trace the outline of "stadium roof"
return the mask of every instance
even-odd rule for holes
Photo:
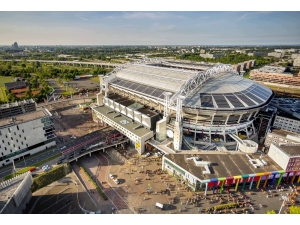
[[[202,108],[225,109],[237,109],[248,108],[259,105],[263,104],[269,100],[273,93],[270,89],[263,86],[255,82],[245,78],[241,76],[237,76],[231,73],[221,73],[212,77],[202,86],[198,87],[196,91],[195,91],[184,100],[183,106],[193,108]]]
[[[163,101],[165,97],[164,92],[171,92],[170,99],[170,107],[176,105],[176,99],[180,95],[184,97],[183,107],[194,108],[229,110],[244,109],[256,107],[264,104],[270,100],[274,95],[270,89],[259,84],[251,80],[242,77],[238,73],[231,65],[218,64],[212,65],[193,64],[189,63],[165,61],[147,62],[129,64],[117,70],[108,80],[109,84],[116,88],[139,94],[159,101]],[[200,69],[206,66],[206,70]],[[180,65],[179,69],[176,65]]]
[[[175,92],[179,91],[182,86],[186,83],[186,81],[193,77],[197,74],[197,71],[193,71],[174,69],[148,65],[132,65],[125,68],[116,73],[117,78],[156,88],[161,89],[166,91]]]

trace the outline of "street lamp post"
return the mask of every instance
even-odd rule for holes
[[[287,196],[283,196],[281,197],[283,200],[283,202],[279,211],[278,214],[280,214],[285,202],[288,201],[288,197]]]

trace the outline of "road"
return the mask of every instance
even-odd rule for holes
[[[114,182],[108,178],[110,168],[110,164],[109,157],[106,153],[99,152],[93,155],[99,160],[99,162],[101,167],[99,169],[97,174],[96,174],[99,185],[101,181],[104,182],[102,181],[106,182],[102,184],[102,189],[109,199],[114,205],[118,211],[123,210],[120,212],[131,213],[135,213],[133,209],[131,209],[131,208],[124,198],[126,195],[126,193],[124,189],[120,187],[114,187],[118,185],[114,184],[112,185],[109,183]]]
[[[15,166],[17,171],[21,169],[31,165],[37,163],[41,161],[57,154],[60,153],[60,149],[59,151],[56,147],[55,149],[46,151],[38,155],[34,155],[32,156],[28,159],[20,159],[19,161],[15,162]],[[8,175],[13,173],[13,167],[11,163],[11,166],[0,169],[0,179]]]
[[[124,65],[122,64],[113,63],[107,62],[89,62],[71,61],[64,61],[46,60],[25,60],[28,62],[37,62],[37,61],[41,63],[49,63],[66,64],[71,64],[75,65],[76,64],[81,66],[82,65],[90,65],[99,66],[103,66],[116,67]],[[23,60],[20,59],[15,59],[11,60],[0,60],[2,61],[6,61],[6,62],[10,61],[14,61],[18,62]]]

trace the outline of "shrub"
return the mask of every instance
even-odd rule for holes
[[[33,183],[31,187],[31,191],[34,192],[52,183],[53,182],[58,180],[62,178],[72,171],[71,169],[70,171],[70,167],[69,163],[67,164],[65,164],[57,166],[49,171],[44,173],[33,179]]]
[[[227,203],[229,204],[225,204],[214,206],[215,211],[216,210],[219,210],[233,208],[237,207],[240,205],[237,203]]]
[[[77,164],[79,167],[79,168],[83,170],[83,171],[86,175],[88,177],[89,181],[93,182],[92,183],[95,187],[98,192],[103,199],[105,200],[109,199],[107,197],[102,191],[96,183],[91,177],[89,174],[79,162],[77,162]]]

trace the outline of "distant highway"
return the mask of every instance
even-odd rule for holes
[[[46,63],[63,64],[70,64],[74,65],[76,64],[81,66],[84,65],[102,66],[115,67],[122,66],[122,64],[113,63],[99,62],[90,62],[72,61],[65,61],[47,60],[25,60],[28,62],[35,62]],[[17,59],[13,60],[0,60],[3,61],[7,61],[5,62],[11,61],[15,61],[19,62],[23,60],[20,59]]]

